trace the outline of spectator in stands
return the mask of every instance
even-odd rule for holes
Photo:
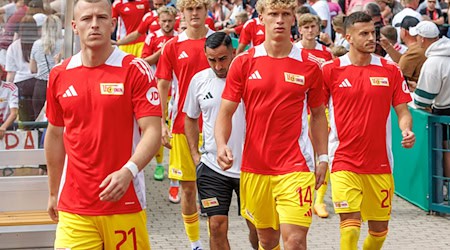
[[[235,37],[239,37],[244,25],[248,20],[248,15],[246,11],[242,11],[235,16],[236,20],[236,24],[232,27],[228,27],[222,30],[224,32],[227,34],[233,33]]]
[[[337,16],[332,20],[332,25],[336,35],[335,34],[334,46],[344,46],[348,52],[349,48],[350,50],[350,45],[346,39],[345,40],[344,27],[344,21],[345,15],[341,14]]]
[[[10,1],[9,3],[5,5],[0,7],[0,15],[2,15],[3,19],[0,23],[6,23],[7,21],[12,15],[16,10],[16,4],[14,1]]]
[[[418,43],[422,48],[426,50],[425,55],[427,58],[422,68],[418,81],[416,90],[413,95],[415,104],[419,107],[424,108],[431,108],[433,114],[437,115],[450,116],[450,39],[444,37],[439,40],[439,30],[433,21],[422,21],[415,27],[411,29],[411,33],[416,34]],[[444,177],[450,177],[450,152],[444,152]],[[444,149],[449,149],[449,143],[448,124],[443,127],[443,145]]]
[[[381,36],[380,34],[380,30],[384,25],[381,14],[381,10],[379,6],[375,3],[374,2],[370,2],[365,5],[363,9],[366,13],[372,17],[372,20],[374,24],[375,30],[375,36],[377,44],[376,43],[376,48],[374,53],[380,56],[384,56],[386,53],[383,49],[379,43],[380,41]]]
[[[34,79],[35,75],[30,70],[30,64],[29,66],[31,50],[34,42],[38,39],[38,35],[36,23],[33,17],[29,15],[27,15],[22,18],[19,29],[18,34],[19,39],[13,42],[8,48],[6,56],[6,66],[5,68],[8,73],[7,76],[7,82],[14,82],[17,86],[19,90],[19,121],[34,121],[37,115],[34,112],[32,104],[32,98],[34,90],[35,81]]]
[[[340,45],[341,46],[333,46],[335,47],[331,48],[331,51],[333,59],[338,58],[336,57],[340,57],[348,53],[348,51],[344,46]]]
[[[415,26],[419,23],[418,19],[410,16],[406,16],[403,20],[400,25],[401,30],[400,35],[402,40],[408,48],[408,49],[401,57],[398,64],[406,80],[410,80],[413,82],[417,82],[420,72],[422,66],[426,59],[425,55],[425,51],[417,42],[415,35],[411,35],[410,28]],[[415,88],[415,86],[408,83],[412,93]]]
[[[213,17],[215,24],[216,29],[220,29],[226,27],[226,23],[225,21],[227,16],[229,16],[231,12],[226,6],[222,4],[224,0],[212,0],[211,3],[211,9],[213,16]]]
[[[385,25],[390,24],[393,17],[393,14],[391,9],[389,6],[390,1],[388,0],[376,0],[375,2],[380,8],[381,12],[381,16]]]
[[[402,4],[404,4],[404,9],[395,15],[394,16],[392,22],[392,26],[396,27],[398,36],[400,38],[400,25],[405,17],[407,16],[411,16],[417,18],[419,21],[422,20],[422,16],[416,10],[418,6],[419,2],[419,0],[403,0]],[[398,42],[402,42],[399,39]],[[397,0],[393,0],[391,1],[395,1]]]
[[[226,17],[225,22],[231,24],[235,24],[236,21],[235,18],[236,15],[244,10],[243,5],[243,0],[231,0],[231,2],[233,5],[233,6],[230,13],[229,12],[229,16]]]
[[[446,35],[447,31],[447,27],[442,26],[445,22],[443,14],[441,10],[441,9],[436,8],[436,4],[438,0],[426,0],[426,8],[423,9],[419,12],[422,16],[423,20],[427,20],[431,21],[437,25],[442,35]]]
[[[401,55],[402,55],[406,52],[408,48],[404,45],[397,42],[398,39],[396,29],[390,25],[388,25],[381,28],[380,33],[381,33],[380,44],[386,52],[385,59],[398,63],[400,59]]]
[[[32,47],[30,57],[30,68],[31,72],[36,74],[35,78],[36,78],[33,95],[33,106],[34,114],[38,115],[43,107],[46,99],[47,83],[50,71],[54,67],[56,63],[54,59],[58,54],[62,53],[63,42],[62,31],[62,24],[60,19],[55,15],[49,15],[43,24],[41,37],[39,40],[35,41]]]
[[[318,0],[311,0],[310,2],[312,7],[320,18],[321,20],[321,31],[328,34],[331,38],[331,23],[330,10],[326,1]]]
[[[11,83],[4,82],[0,79],[0,140],[2,140],[4,136],[6,131],[13,123],[16,119],[18,114],[18,89],[15,84]],[[0,67],[0,76],[3,72]]]
[[[146,225],[145,199],[146,191],[142,169],[147,165],[158,149],[161,135],[161,107],[155,79],[149,66],[142,60],[111,46],[110,38],[117,21],[111,17],[111,6],[109,0],[79,0],[75,2],[72,25],[73,32],[80,37],[81,51],[52,69],[49,80],[46,111],[49,122],[45,139],[45,154],[47,159],[49,188],[48,213],[53,221],[58,222],[54,249],[150,249],[149,237]]]

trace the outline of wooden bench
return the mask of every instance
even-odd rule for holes
[[[47,176],[14,176],[10,177],[0,177],[0,249],[29,248],[52,248],[55,237],[56,224],[50,218],[46,211],[48,196],[48,180]],[[37,150],[16,150],[11,152],[5,151],[0,151],[0,165],[41,164],[45,164],[45,157],[42,149]]]

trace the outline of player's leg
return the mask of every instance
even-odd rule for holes
[[[283,239],[283,244],[285,249],[307,249],[307,242],[306,238],[309,227],[312,221],[312,204],[314,195],[315,179],[314,173],[310,172],[294,172],[292,173],[276,176],[275,177],[276,181],[273,181],[274,188],[273,189],[274,197],[276,201],[276,209],[279,215],[280,226],[281,230],[281,235]]]
[[[208,218],[208,224],[210,239],[210,250],[219,249],[230,249],[229,243],[227,235],[228,229],[228,217],[229,207],[231,203],[233,188],[233,183],[239,183],[239,179],[231,178],[223,175],[213,170],[204,163],[202,161],[197,169],[197,185],[201,207],[201,212],[207,214]]]
[[[360,234],[361,222],[361,213],[360,215],[362,199],[362,182],[360,178],[357,174],[347,171],[339,171],[330,174],[332,193],[332,198],[335,212],[340,215],[340,246],[342,250],[356,250]]]
[[[249,241],[252,247],[252,249],[258,249],[259,245],[258,242],[258,238],[257,231],[255,226],[252,222],[247,219],[246,218],[246,223],[249,230],[249,236],[248,234]],[[235,179],[237,180],[233,180],[233,188],[236,194],[237,198],[238,211],[238,215],[241,216],[241,204],[240,199],[241,201],[240,192],[240,179]]]
[[[280,235],[278,215],[276,208],[275,199],[272,192],[271,179],[273,176],[241,172],[240,187],[241,215],[255,226],[259,242],[259,249],[280,249],[279,242]]]
[[[100,234],[97,229],[93,216],[83,216],[75,214],[59,211],[59,220],[56,231],[56,237],[54,245],[55,249],[66,249],[81,250],[85,249],[102,250],[103,248],[103,241]]]
[[[182,215],[186,233],[191,243],[192,249],[201,248],[200,233],[199,214],[197,210],[197,206],[196,197],[197,193],[196,184],[196,168],[191,157],[189,147],[185,135],[181,134],[173,134],[173,137],[171,141],[172,148],[170,153],[169,176],[170,179],[175,179],[180,181],[181,189],[181,201]]]
[[[392,210],[392,199],[394,192],[394,182],[391,174],[372,174],[362,176],[364,185],[364,195],[361,210],[362,218],[368,221],[369,233],[364,242],[363,249],[368,250],[376,250],[381,249],[388,233],[388,223],[390,219],[390,215]]]
[[[101,216],[97,216],[96,221],[97,227],[104,240],[104,249],[150,249],[149,235],[146,227],[147,217],[145,210],[136,213]]]
[[[163,164],[164,150],[164,146],[161,146],[158,151],[155,157],[156,159],[157,165],[154,172],[154,179],[160,181],[162,181],[164,178],[164,169]]]
[[[324,198],[326,194],[328,188],[328,184],[330,176],[329,169],[327,169],[325,178],[324,182],[316,192],[316,197],[314,205],[314,211],[319,217],[323,218],[327,218],[329,215],[328,211],[326,209],[326,205],[324,202]]]

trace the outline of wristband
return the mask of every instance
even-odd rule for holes
[[[327,154],[321,154],[323,155],[319,155],[318,160],[320,162],[318,163],[323,162],[329,163],[329,158]]]
[[[133,162],[132,161],[128,161],[122,168],[127,168],[132,174],[134,178],[136,177],[139,172],[138,166]]]

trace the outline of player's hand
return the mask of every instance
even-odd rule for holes
[[[195,166],[198,166],[200,163],[201,156],[198,152],[194,152],[196,153],[192,154],[192,158]]]
[[[412,148],[414,146],[415,140],[415,134],[411,131],[408,129],[406,129],[402,131],[402,134],[403,138],[401,142],[401,143],[404,148]]]
[[[48,199],[48,204],[47,211],[50,217],[53,221],[58,222],[59,220],[58,212],[57,207],[57,198],[56,196],[52,196],[50,195]]]
[[[330,44],[332,43],[332,39],[331,38],[327,33],[321,32],[319,36],[319,40],[326,44]]]
[[[315,175],[316,183],[315,188],[316,190],[320,188],[320,187],[324,182],[326,176],[326,172],[328,167],[328,163],[326,162],[319,162],[315,169]]]
[[[0,140],[2,140],[3,139],[6,132],[6,129],[0,128]]]
[[[170,144],[170,140],[172,137],[172,135],[166,123],[164,122],[162,125],[162,136],[161,141],[163,146],[169,149],[172,149],[172,145]]]
[[[112,39],[111,40],[111,44],[113,45],[117,45],[117,41],[116,41]]]
[[[231,168],[233,164],[233,155],[231,149],[226,145],[218,147],[217,152],[217,160],[219,164],[220,167],[224,170],[226,170]]]
[[[121,169],[112,173],[106,177],[100,185],[99,188],[104,189],[99,196],[101,201],[119,201],[128,189],[131,182],[133,178],[133,176],[130,170],[126,168],[121,168]]]

